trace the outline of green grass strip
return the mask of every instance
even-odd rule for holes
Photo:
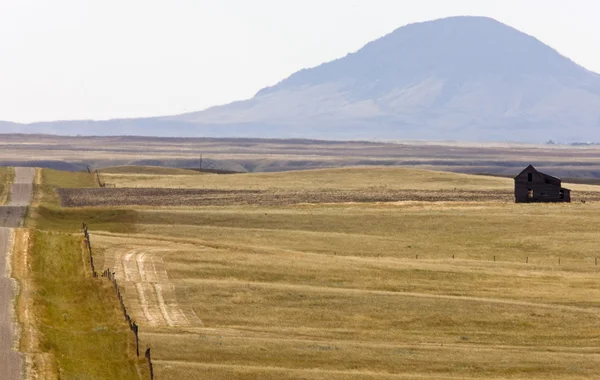
[[[60,379],[139,379],[135,364],[133,336],[123,319],[114,291],[109,282],[102,278],[92,279],[86,272],[85,261],[82,255],[81,237],[74,235],[37,231],[33,235],[33,249],[31,253],[31,262],[35,285],[38,290],[35,294],[36,309],[41,312],[42,349],[47,352],[51,352],[56,359]]]

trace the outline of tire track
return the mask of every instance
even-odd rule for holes
[[[148,299],[152,300],[154,298],[153,291],[151,284],[139,282],[138,281],[135,285],[140,303],[142,313],[145,318],[147,322],[150,326],[157,326],[163,324],[165,320],[160,311],[156,310],[155,303],[148,302]]]
[[[318,292],[347,294],[376,295],[419,298],[438,299],[484,303],[508,305],[573,312],[585,313],[589,313],[600,317],[600,309],[593,307],[589,308],[557,304],[538,303],[509,299],[467,296],[425,293],[419,292],[413,292],[352,288],[338,288],[321,286],[278,283],[238,281],[232,280],[204,279],[192,279],[187,282],[199,284],[210,284],[248,286],[248,285],[265,288],[278,289],[298,290]]]
[[[132,304],[132,311],[136,317],[144,320],[151,326],[202,326],[201,320],[196,316],[191,307],[181,308],[177,302],[176,287],[169,279],[163,260],[159,254],[170,250],[162,248],[153,248],[135,249],[117,248],[112,251],[113,270],[118,280],[125,282],[125,294],[135,294],[139,303]],[[112,262],[108,256],[106,262]],[[110,249],[105,255],[110,255]]]

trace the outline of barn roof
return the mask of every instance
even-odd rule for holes
[[[530,164],[515,177],[515,179],[525,172],[529,169],[531,168],[532,169],[540,175],[541,175],[545,182],[550,183],[558,183],[560,186],[561,181],[559,178],[543,173],[539,171],[534,167]]]

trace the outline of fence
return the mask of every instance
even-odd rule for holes
[[[495,262],[500,262],[508,264],[512,263],[513,264],[522,263],[529,264],[534,262],[530,259],[538,259],[534,261],[541,265],[547,265],[551,263],[556,263],[559,265],[579,264],[580,266],[582,261],[586,267],[594,266],[598,266],[600,261],[600,257],[596,257],[588,256],[584,258],[568,259],[564,260],[564,257],[558,257],[544,258],[524,256],[519,260],[514,259],[501,261],[499,256],[494,255],[487,259],[482,258],[472,259],[466,259],[470,260],[484,261],[489,260]],[[427,259],[423,255],[416,254],[414,259]],[[442,258],[436,256],[431,259],[438,260]],[[454,254],[450,258],[455,259],[458,257]],[[593,265],[591,262],[593,258]]]
[[[114,272],[112,272],[109,267],[103,271],[102,276],[103,278],[107,278],[112,284],[118,299],[125,319],[128,324],[130,329],[134,335],[135,339],[136,352],[136,356],[140,358],[139,345],[139,327],[128,313],[124,302],[123,297]],[[82,222],[82,230],[84,235],[86,247],[87,247],[89,254],[92,276],[96,278],[98,276],[95,268],[93,254],[87,225]],[[154,376],[150,351],[150,347],[146,349],[145,356],[149,367],[150,375],[150,379],[153,380]]]
[[[97,277],[97,273],[95,270],[94,260],[92,250],[90,239],[87,226],[85,223],[82,223],[82,228],[85,240],[84,241],[88,250],[91,268],[91,272],[93,277],[95,278]]]
[[[105,183],[101,181],[99,173],[97,169],[95,170],[95,174],[99,187],[103,188],[107,186],[106,185]]]

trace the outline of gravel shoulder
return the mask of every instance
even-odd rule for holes
[[[8,259],[12,244],[12,228],[21,226],[27,207],[31,199],[35,168],[15,168],[15,179],[11,189],[10,201],[8,206],[0,207],[0,370],[0,375],[3,380],[22,380],[23,355],[15,350],[15,324],[12,311],[13,301],[16,294],[16,281],[10,277]]]

